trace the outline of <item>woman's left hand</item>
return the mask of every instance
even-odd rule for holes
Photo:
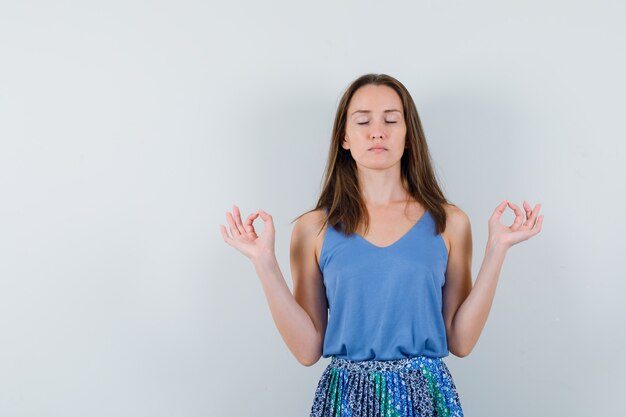
[[[538,214],[541,204],[537,204],[533,210],[525,200],[523,205],[526,216],[526,220],[524,222],[524,212],[516,205],[506,200],[497,207],[488,222],[489,228],[489,241],[496,242],[503,245],[508,248],[518,243],[526,240],[540,232],[544,215],[538,216]],[[500,223],[500,218],[506,209],[507,205],[514,211],[516,216],[512,226],[506,226]]]

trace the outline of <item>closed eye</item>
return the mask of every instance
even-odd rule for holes
[[[364,125],[368,123],[369,122],[361,122],[363,123],[358,123],[356,124],[363,125]],[[395,121],[387,121],[387,123],[398,123]]]

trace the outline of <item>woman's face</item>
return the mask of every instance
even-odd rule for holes
[[[353,95],[348,107],[345,134],[342,148],[350,150],[352,156],[357,164],[365,168],[376,169],[387,169],[399,163],[405,148],[406,128],[401,97],[389,86],[368,84],[359,88]]]

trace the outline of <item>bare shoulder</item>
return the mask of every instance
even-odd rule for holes
[[[316,236],[320,231],[320,229],[324,222],[325,218],[325,213],[322,208],[305,213],[295,223],[294,229],[298,231],[297,235],[311,238]]]
[[[292,233],[292,245],[303,245],[310,249],[315,257],[315,260],[318,261],[325,233],[325,227],[322,229],[326,215],[323,209],[316,209],[303,215],[297,220]]]
[[[451,204],[444,204],[444,208],[448,216],[448,220],[452,223],[462,222],[465,221],[469,221],[469,219],[465,212],[459,207]]]
[[[470,220],[466,213],[460,207],[449,204],[443,204],[447,215],[446,228],[443,234],[449,251],[454,244],[454,243],[467,238],[467,237],[471,232],[471,227]]]

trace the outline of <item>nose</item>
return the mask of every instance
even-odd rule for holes
[[[375,123],[372,123],[370,134],[370,138],[373,140],[378,139],[383,139],[383,129],[385,128],[378,123],[374,122]]]
[[[379,139],[383,140],[383,133],[381,129],[379,128],[374,127],[373,129],[374,129],[370,134],[370,136],[372,140]]]

